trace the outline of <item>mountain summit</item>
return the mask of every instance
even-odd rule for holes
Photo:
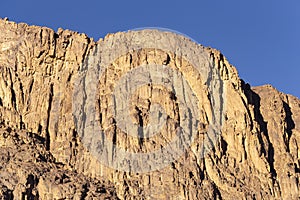
[[[97,42],[83,34],[60,29],[56,32],[48,28],[15,23],[1,18],[0,25],[0,193],[1,199],[298,199],[300,195],[299,189],[300,167],[300,100],[295,97],[281,93],[269,85],[253,88],[240,79],[236,70],[218,50],[201,46],[183,35],[163,30],[146,29],[110,34]]]

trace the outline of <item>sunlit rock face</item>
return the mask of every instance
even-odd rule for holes
[[[78,199],[270,199],[295,199],[299,198],[300,148],[300,101],[295,97],[281,93],[271,86],[251,87],[239,78],[236,70],[219,51],[199,45],[187,37],[170,31],[147,29],[110,34],[96,42],[82,34],[60,29],[56,32],[48,28],[18,24],[5,20],[0,20],[0,147],[1,154],[0,181],[0,194],[2,198],[53,199],[71,198]]]

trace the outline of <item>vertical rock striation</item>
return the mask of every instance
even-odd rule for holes
[[[82,34],[60,29],[56,32],[48,28],[19,24],[5,20],[0,20],[0,147],[1,154],[0,181],[0,194],[3,199],[19,198],[36,199],[60,199],[64,198],[85,199],[232,199],[299,199],[300,153],[300,100],[295,97],[281,93],[271,86],[251,87],[239,78],[236,70],[219,51],[201,46],[180,35],[154,30],[137,31],[112,34],[96,42]],[[115,149],[108,153],[105,159],[97,157],[98,150],[92,142],[105,137],[112,147],[124,149],[129,152],[145,154],[165,146],[175,137],[179,126],[189,121],[181,107],[183,102],[188,102],[196,99],[199,116],[197,126],[190,125],[198,131],[187,150],[176,159],[160,168],[146,171],[135,171],[132,164],[115,166],[110,164],[121,157]],[[150,131],[142,128],[153,122],[160,124],[150,113],[154,110],[161,109],[167,113],[166,122],[160,133],[149,138]],[[87,135],[82,127],[89,127],[89,121],[82,122],[89,114],[84,106],[89,98],[93,100],[91,108],[95,113],[95,120],[102,131],[100,135]],[[132,91],[126,112],[121,120],[115,117],[116,102],[122,103],[122,95]],[[159,74],[169,74],[169,70],[175,71],[177,87],[184,86],[176,93],[166,86],[169,79],[154,79]],[[136,80],[142,82],[149,79],[165,84],[151,84],[138,87],[133,91],[124,89],[133,79],[129,74],[138,71]],[[118,122],[130,120],[137,129],[131,132],[141,134],[139,138],[126,134]],[[147,75],[147,67],[160,66],[166,71],[153,71]],[[217,136],[208,134],[216,124],[220,124]],[[124,166],[131,166],[130,170],[126,171]],[[162,107],[154,107],[158,103]]]

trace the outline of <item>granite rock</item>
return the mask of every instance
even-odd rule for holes
[[[281,93],[271,86],[252,87],[239,78],[237,71],[218,50],[202,46],[185,37],[174,33],[157,30],[132,31],[110,34],[96,42],[84,34],[60,29],[56,32],[48,28],[14,23],[5,19],[0,21],[0,147],[1,154],[0,181],[1,188],[0,193],[2,199],[170,199],[294,199],[300,198],[299,188],[300,166],[300,100],[295,97]],[[173,147],[170,155],[178,157],[169,160],[168,154],[149,154],[153,152],[158,152],[178,135],[178,127],[184,127],[185,123],[191,131]],[[155,127],[151,123],[159,124],[165,122],[157,134],[151,135]],[[107,151],[104,157],[99,156],[99,145]],[[142,164],[127,163],[136,158],[141,159]],[[191,113],[197,116],[196,121],[191,122],[189,117]],[[159,111],[159,117],[152,113]],[[163,158],[168,162],[162,165]],[[96,135],[95,126],[100,133]],[[185,141],[193,139],[184,146]],[[91,122],[97,125],[90,126]],[[149,156],[143,158],[139,155]]]

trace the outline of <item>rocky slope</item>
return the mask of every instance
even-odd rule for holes
[[[112,34],[96,42],[82,34],[60,29],[56,32],[48,28],[19,24],[5,20],[0,20],[0,147],[1,154],[0,181],[2,199],[189,199],[300,199],[299,185],[300,167],[300,99],[279,92],[271,86],[251,87],[240,79],[235,68],[229,64],[222,54],[216,50],[199,45],[184,37],[177,34],[154,30],[136,31]],[[188,133],[181,138],[169,149],[164,149],[177,135],[179,128]],[[151,135],[151,122],[160,125],[161,120],[165,123],[156,135]],[[166,111],[166,118],[161,112],[157,118],[151,114],[153,110]],[[190,121],[189,115],[197,116],[197,121]],[[129,101],[129,105],[123,103],[124,99]],[[168,83],[175,79],[174,85]],[[130,96],[122,96],[128,92]]]

